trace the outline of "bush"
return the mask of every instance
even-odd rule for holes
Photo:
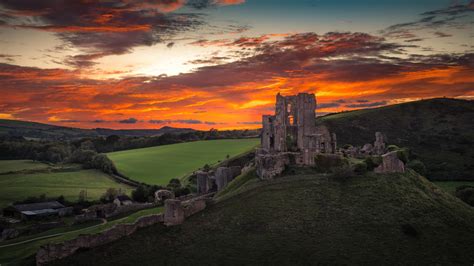
[[[407,164],[407,168],[408,167],[412,169],[417,172],[417,173],[421,175],[425,175],[426,173],[426,168],[424,164],[424,163],[419,160],[412,160]]]
[[[396,145],[388,145],[387,148],[388,151],[390,152],[394,151],[398,151],[400,148]]]
[[[173,189],[171,190],[177,189],[181,187],[181,183],[179,179],[175,178],[174,178],[170,180],[167,186],[168,188]]]
[[[400,149],[397,151],[397,155],[400,160],[404,163],[408,163],[409,159],[409,149],[407,148],[402,148],[404,149]]]
[[[101,170],[106,173],[110,174],[117,173],[117,171],[115,166],[113,162],[104,154],[96,154],[92,159],[92,168],[93,168]]]
[[[343,144],[343,149],[348,149],[354,147],[350,144],[345,144],[344,146]]]
[[[141,202],[145,202],[148,200],[148,196],[147,187],[143,185],[139,185],[136,189],[132,191],[132,198],[134,201]]]
[[[315,159],[315,163],[316,165],[315,167],[317,171],[322,172],[332,172],[332,169],[339,168],[345,166],[349,166],[349,161],[345,158],[338,155],[332,154],[318,154]]]
[[[367,157],[364,161],[366,165],[368,171],[372,171],[381,164],[383,160],[381,156],[369,156],[371,157]]]
[[[359,162],[353,165],[353,171],[358,174],[363,174],[367,172],[367,163],[365,162]]]
[[[118,196],[123,194],[123,191],[120,189],[112,188],[108,188],[106,192],[100,197],[101,202],[105,203],[109,203],[113,201]]]
[[[456,188],[455,195],[457,197],[463,201],[471,206],[474,206],[474,186],[464,185]]]

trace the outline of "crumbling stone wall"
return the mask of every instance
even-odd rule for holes
[[[197,181],[197,193],[200,194],[204,194],[209,192],[211,188],[211,182],[209,177],[209,173],[204,171],[199,171],[196,173]]]
[[[271,154],[263,154],[256,157],[257,175],[262,179],[272,179],[280,174],[285,170],[285,166],[289,164],[290,160],[289,159],[289,155],[286,153],[276,153]]]
[[[182,203],[183,208],[184,212],[184,217],[186,218],[191,216],[205,209],[206,207],[206,199],[202,198],[197,198],[199,199],[193,199]]]
[[[139,218],[134,224],[122,224],[116,225],[110,229],[97,234],[85,235],[81,235],[77,238],[60,243],[50,244],[40,247],[36,254],[36,263],[38,266],[47,264],[53,261],[64,258],[73,254],[78,250],[82,248],[91,248],[106,244],[132,234],[138,229],[159,223],[163,223],[168,226],[175,225],[183,223],[186,218],[199,212],[205,209],[208,195],[206,195],[184,201],[173,199],[169,199],[165,201],[165,210],[164,214],[151,215]]]
[[[174,199],[175,197],[174,193],[172,191],[163,189],[159,189],[161,190],[157,190],[154,194],[155,198],[155,203],[162,203],[167,199]]]
[[[375,140],[373,148],[374,154],[379,155],[380,155],[384,154],[386,149],[385,146],[385,139],[382,133],[380,132],[376,132],[375,134],[376,140]]]
[[[386,154],[382,155],[382,164],[375,168],[374,171],[376,173],[404,173],[405,171],[405,166],[404,164],[398,157],[397,151],[393,151]]]
[[[45,265],[52,261],[64,258],[73,254],[78,250],[82,248],[91,248],[106,244],[132,234],[138,229],[144,227],[163,222],[163,217],[162,213],[157,215],[152,215],[139,218],[134,224],[119,224],[106,231],[97,234],[87,235],[81,235],[74,239],[63,242],[64,243],[48,244],[41,247],[36,254],[36,265]]]
[[[164,224],[168,226],[173,225],[181,224],[183,223],[185,218],[184,214],[184,210],[180,200],[170,199],[166,199],[165,203]]]
[[[285,166],[283,163],[288,163],[288,154],[283,156],[275,156],[275,154],[284,153],[292,153],[291,158],[295,158],[294,163],[301,165],[315,165],[315,155],[319,153],[336,153],[337,149],[337,140],[335,134],[331,134],[325,126],[316,126],[316,99],[314,94],[300,93],[298,95],[288,96],[276,95],[275,115],[264,115],[262,119],[262,137],[261,141],[262,147],[256,155],[256,160],[257,172],[261,179],[265,179],[272,178],[282,172]]]
[[[240,166],[232,166],[228,167],[218,167],[215,172],[209,171],[211,172],[199,171],[196,173],[197,179],[197,190],[198,194],[206,194],[216,190],[219,191],[226,187],[228,183],[232,181],[236,177],[241,174],[242,171]]]

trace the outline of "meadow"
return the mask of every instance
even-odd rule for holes
[[[224,160],[228,157],[232,157],[248,151],[257,146],[260,139],[227,139],[225,140],[217,140],[199,141],[146,148],[129,150],[109,153],[107,155],[115,164],[119,172],[133,180],[150,184],[165,185],[173,178],[180,178],[202,167],[206,164],[212,165]]]
[[[433,183],[440,187],[442,189],[449,193],[454,195],[457,187],[465,185],[472,186],[474,186],[474,181],[433,181]]]
[[[97,170],[84,170],[77,166],[49,166],[45,164],[28,160],[0,160],[0,208],[4,207],[13,202],[23,200],[29,197],[37,197],[44,194],[48,197],[56,197],[63,195],[66,200],[77,201],[80,190],[87,190],[87,200],[97,200],[109,188],[120,188],[127,192],[131,192],[132,188],[123,184],[119,184],[105,174]]]
[[[27,170],[34,170],[45,169],[49,167],[49,165],[44,163],[32,161],[33,160],[1,160],[0,163],[0,173],[14,172],[18,171]]]

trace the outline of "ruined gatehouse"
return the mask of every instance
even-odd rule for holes
[[[329,132],[325,126],[316,126],[316,115],[315,111],[317,106],[315,95],[307,93],[299,93],[298,95],[288,96],[276,95],[276,104],[275,115],[263,115],[262,122],[263,127],[262,132],[261,143],[262,147],[257,151],[256,162],[258,175],[263,179],[269,179],[281,173],[287,164],[306,165],[310,166],[315,164],[314,159],[316,154],[323,153],[336,153],[337,149],[336,135]]]

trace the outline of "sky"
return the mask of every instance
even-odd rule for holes
[[[472,100],[474,96],[474,0],[384,0],[356,1],[340,0],[106,0],[0,0],[0,119],[18,119],[81,128],[159,128],[164,126],[187,127],[206,130],[212,128],[223,129],[256,128],[261,126],[261,115],[274,113],[275,94],[291,95],[301,92],[315,93],[317,98],[317,115],[328,113],[376,107],[434,97],[448,97]]]

